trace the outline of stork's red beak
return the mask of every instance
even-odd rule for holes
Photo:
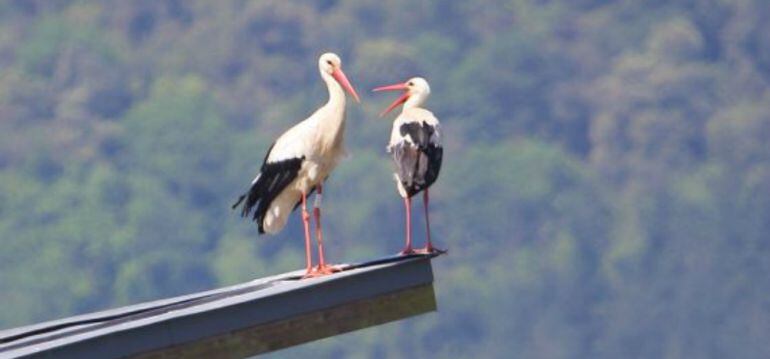
[[[339,84],[347,91],[353,96],[357,103],[361,103],[358,95],[353,87],[350,83],[343,71],[339,68],[335,68],[332,75]]]
[[[397,99],[385,110],[380,114],[381,118],[387,114],[395,108],[400,105],[407,101],[410,96],[408,92],[405,92]],[[374,92],[387,91],[394,91],[403,90],[405,91],[409,89],[406,83],[401,83],[392,85],[378,87],[373,90]]]

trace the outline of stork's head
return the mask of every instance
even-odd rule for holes
[[[342,70],[340,57],[334,53],[328,52],[320,56],[319,61],[319,69],[321,73],[331,76],[344,89],[353,96],[356,101],[360,103],[359,97]]]
[[[402,95],[397,99],[384,111],[379,116],[384,116],[398,106],[402,104],[406,107],[413,107],[420,106],[426,100],[430,93],[430,87],[427,81],[421,77],[414,77],[403,83],[379,87],[375,88],[373,91],[377,92],[382,91],[404,91]]]

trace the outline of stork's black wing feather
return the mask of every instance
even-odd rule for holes
[[[427,164],[426,169],[424,173],[425,185],[426,188],[431,186],[438,178],[442,163],[443,155],[443,147],[437,146],[431,144],[426,148],[422,150],[425,157],[427,157]]]
[[[423,122],[410,122],[402,125],[399,129],[400,135],[406,139],[407,135],[411,141],[403,141],[393,146],[392,151],[393,157],[396,164],[398,176],[409,198],[433,184],[438,177],[442,163],[443,151],[441,146],[430,141],[436,128]]]
[[[238,200],[232,207],[234,209],[243,202],[241,213],[242,217],[251,217],[258,225],[258,232],[263,235],[264,231],[263,222],[266,213],[273,200],[297,177],[303,161],[305,157],[297,158],[291,158],[273,162],[268,162],[267,159],[274,145],[269,148],[259,174],[247,192],[240,196]]]
[[[408,122],[403,124],[399,127],[399,131],[402,137],[409,136],[414,144],[421,148],[427,147],[430,143],[431,137],[435,131],[435,128],[423,122]]]

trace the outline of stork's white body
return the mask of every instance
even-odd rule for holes
[[[330,98],[329,102],[318,110],[308,118],[291,128],[277,139],[267,158],[267,163],[273,163],[293,158],[304,158],[297,176],[278,196],[270,205],[263,222],[265,233],[275,233],[281,230],[285,225],[289,215],[300,200],[303,193],[308,194],[314,188],[323,182],[334,169],[345,155],[344,142],[345,118],[345,98],[342,88],[333,80],[326,81],[329,88]]]
[[[284,227],[290,214],[300,201],[314,190],[318,190],[317,202],[320,202],[321,185],[344,155],[345,106],[347,101],[344,90],[348,90],[357,100],[357,95],[341,69],[341,61],[337,55],[327,52],[319,57],[319,72],[328,89],[329,99],[327,103],[316,111],[308,118],[300,122],[281,135],[273,144],[267,154],[260,170],[252,182],[249,191],[240,197],[234,208],[244,202],[242,213],[244,217],[253,215],[253,220],[257,222],[260,233],[276,233]]]

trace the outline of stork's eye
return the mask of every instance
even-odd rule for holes
[[[408,86],[414,86],[414,83],[410,81],[410,82],[407,83]]]
[[[328,65],[332,65],[332,61],[330,60],[328,60],[326,61]]]

